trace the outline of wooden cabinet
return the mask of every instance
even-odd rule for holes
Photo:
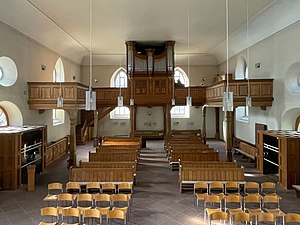
[[[284,187],[289,189],[292,188],[292,185],[300,183],[300,168],[298,164],[300,161],[300,132],[294,131],[258,131],[258,158],[257,167],[260,172],[265,174],[270,173],[278,173],[279,179],[280,184]]]
[[[44,168],[43,159],[45,151],[46,143],[46,126],[24,126],[22,127],[8,127],[0,128],[0,188],[4,190],[14,190],[19,188],[22,184],[27,183],[27,166],[32,165],[36,165],[36,173],[42,172]]]
[[[67,149],[68,144],[68,140],[67,137],[65,137],[49,145],[47,145],[45,156],[45,168],[49,166],[50,164],[59,159],[67,153],[68,147]]]

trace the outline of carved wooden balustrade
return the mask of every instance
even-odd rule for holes
[[[94,90],[96,93],[96,100],[97,108],[103,107],[116,106],[117,106],[117,99],[119,95],[123,96],[123,102],[124,106],[128,106],[129,104],[129,89],[127,88],[116,88],[105,87],[101,88],[93,88],[93,92]]]
[[[157,74],[149,77],[144,74],[136,75],[133,80],[133,86],[131,87],[132,80],[129,80],[129,88],[112,88],[108,87],[100,88],[92,88],[96,91],[97,101],[97,108],[104,107],[117,107],[117,99],[121,92],[123,98],[124,106],[129,106],[130,97],[134,99],[136,105],[161,105],[170,104],[173,97],[172,77],[161,74]],[[83,84],[66,82],[61,84],[49,82],[28,82],[29,94],[28,101],[30,109],[50,109],[57,108],[57,98],[61,92],[64,100],[63,109],[85,109],[85,92],[89,88]],[[226,81],[221,81],[210,86],[206,87],[174,88],[174,94],[176,105],[186,105],[186,97],[190,94],[194,106],[201,106],[205,104],[217,106],[222,106],[223,93],[226,88]],[[249,89],[253,107],[260,107],[264,109],[268,106],[272,106],[273,99],[273,79],[251,79],[249,82]],[[245,106],[245,99],[248,94],[248,80],[232,80],[229,84],[229,90],[233,92],[234,96],[234,106]],[[133,93],[131,95],[131,89]]]
[[[28,103],[30,109],[52,109],[57,108],[57,99],[61,93],[61,95],[63,98],[63,109],[85,109],[85,91],[89,89],[87,86],[79,83],[73,82],[54,83],[52,82],[28,82]]]
[[[248,80],[233,80],[229,82],[229,91],[232,91],[234,99],[233,101],[235,107],[240,106],[245,106],[245,100],[248,94],[248,88],[250,91],[250,95],[253,107],[260,107],[264,109],[268,106],[272,106],[273,99],[273,79],[250,79],[248,87]],[[222,106],[223,93],[226,89],[226,81],[221,81],[217,83],[210,86],[206,88],[206,104],[211,105],[218,105]]]
[[[175,95],[174,93],[176,105],[186,105],[186,98],[188,95],[189,93],[192,98],[192,104],[195,106],[201,106],[205,104],[206,96],[206,91],[205,87],[190,87],[188,91],[188,88],[175,88]]]

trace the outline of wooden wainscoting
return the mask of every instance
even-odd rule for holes
[[[45,167],[47,167],[54,162],[59,159],[66,154],[67,154],[68,150],[68,138],[66,137],[63,138],[49,145],[47,145],[45,157]]]

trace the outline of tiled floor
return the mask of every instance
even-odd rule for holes
[[[138,224],[142,225],[153,224],[166,224],[170,225],[183,224],[204,224],[203,219],[203,210],[197,211],[193,203],[193,196],[191,192],[179,193],[178,171],[171,171],[163,150],[163,142],[158,140],[147,142],[147,148],[142,150],[141,159],[137,171],[137,184],[134,191],[132,213],[130,217],[129,224]],[[47,184],[51,182],[58,181],[64,183],[68,182],[68,172],[66,168],[66,157],[65,159],[55,163],[49,167],[42,176],[39,176],[36,181],[36,191],[31,193],[26,191],[26,184],[19,191],[0,191],[0,225],[32,225],[37,224],[40,220],[40,209],[43,205],[43,198],[47,192]],[[279,187],[279,193],[283,198],[282,204],[284,212],[293,212],[300,213],[300,199],[297,199],[294,190],[287,191]],[[245,159],[240,156],[233,156],[238,162],[246,167],[246,179],[249,181],[255,181],[276,180],[276,176],[265,176],[258,174],[252,163],[250,163]],[[77,152],[78,159],[87,160],[87,152],[93,148],[89,144],[84,146],[79,146]],[[210,140],[209,144],[220,151],[221,159],[225,160],[224,144],[221,142]]]

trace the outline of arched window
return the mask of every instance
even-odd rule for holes
[[[295,130],[299,132],[300,132],[300,114],[296,119],[295,126]]]
[[[171,118],[189,118],[190,116],[190,107],[186,106],[173,106],[171,110]],[[176,67],[174,71],[174,80],[175,84],[177,84],[179,83],[184,85],[184,87],[188,87],[189,85],[189,81],[188,77],[184,71],[179,67]]]
[[[235,73],[235,79],[238,80],[243,80],[248,78],[248,66],[246,60],[243,55],[240,55],[238,58]],[[236,120],[242,122],[248,122],[249,120],[249,108],[245,106],[240,106],[236,108],[236,112],[235,114],[236,116]]]
[[[65,80],[64,68],[63,63],[61,58],[59,58],[56,63],[52,74],[53,82],[64,82]],[[52,114],[53,126],[64,124],[65,112],[63,109],[54,109],[52,110]]]
[[[0,106],[0,127],[7,126],[9,125],[9,122],[8,115],[5,109]]]
[[[115,71],[111,78],[111,87],[117,87],[126,88],[127,86],[127,76],[126,71],[124,68],[120,67],[119,69]],[[110,118],[113,119],[129,119],[130,117],[130,111],[128,107],[116,107],[110,114]]]

